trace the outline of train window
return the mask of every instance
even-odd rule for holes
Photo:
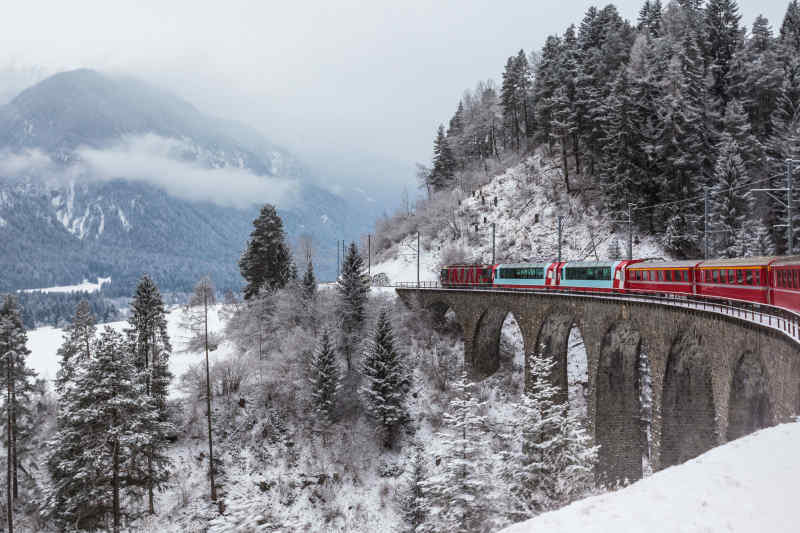
[[[585,280],[589,281],[610,280],[612,279],[611,267],[573,267],[565,269],[564,279],[575,280]]]
[[[752,270],[747,270],[746,273],[746,284],[751,285],[753,284],[753,274]]]
[[[712,278],[715,283],[719,281],[719,271],[715,270],[713,271],[712,272]]]
[[[743,271],[741,270],[737,270],[737,280],[740,285],[743,281]]]

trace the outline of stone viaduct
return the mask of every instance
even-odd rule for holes
[[[479,290],[397,288],[398,295],[407,306],[443,319],[446,312],[452,309],[463,332],[466,364],[476,379],[493,374],[499,367],[499,341],[503,322],[510,312],[516,320],[523,335],[526,358],[535,350],[557,359],[555,379],[567,395],[567,341],[572,327],[579,328],[587,353],[589,390],[588,409],[590,428],[600,449],[599,476],[607,481],[642,478],[643,456],[647,453],[655,470],[686,461],[715,446],[770,425],[786,421],[800,412],[800,347],[797,342],[777,330],[718,313],[648,302],[597,298],[592,296]],[[652,395],[649,447],[640,400],[643,361],[649,366]]]

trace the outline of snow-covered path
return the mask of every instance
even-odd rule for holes
[[[797,519],[796,489],[800,474],[800,421],[766,429],[714,449],[684,464],[666,469],[621,490],[585,499],[564,508],[507,528],[502,533],[572,532],[589,533],[706,533],[710,532],[777,533],[800,531]]]

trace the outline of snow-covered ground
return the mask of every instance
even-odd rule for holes
[[[45,288],[30,289],[26,289],[21,292],[32,292],[55,293],[86,292],[92,293],[101,289],[103,285],[111,283],[111,277],[104,278],[98,277],[96,283],[93,283],[84,279],[82,283],[74,285],[62,286],[57,286]]]
[[[716,448],[686,463],[666,469],[623,489],[578,501],[566,507],[505,529],[502,533],[572,532],[655,533],[699,533],[714,532],[769,533],[796,532],[800,529],[797,522],[796,488],[800,473],[800,421],[766,429]]]
[[[47,326],[28,331],[28,347],[32,352],[28,359],[28,364],[38,373],[39,377],[51,380],[55,378],[58,367],[58,360],[57,351],[63,341],[63,330]],[[188,334],[181,326],[181,307],[175,306],[170,309],[167,317],[168,325],[168,331],[173,347],[173,353],[170,358],[170,369],[174,376],[171,391],[173,395],[177,393],[177,386],[180,376],[192,365],[203,361],[204,353],[182,352]],[[220,315],[221,305],[211,307],[209,314],[209,331],[218,331],[222,329],[223,325]],[[228,356],[231,348],[225,343],[209,355],[211,363]],[[130,326],[125,320],[106,324],[120,332]],[[105,325],[98,325],[98,332],[102,330]]]

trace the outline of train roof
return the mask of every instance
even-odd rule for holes
[[[615,265],[621,261],[612,260],[614,261],[581,261],[577,262],[569,261],[564,264],[564,267],[610,267]]]
[[[481,267],[485,268],[495,266],[491,264],[451,264],[449,265],[445,265],[441,267],[442,269],[453,268],[476,267]]]
[[[761,256],[757,257],[734,258],[728,259],[719,259],[704,261],[699,264],[699,268],[724,268],[747,267],[758,267],[767,266],[773,263],[779,257],[773,256]]]
[[[697,260],[686,260],[672,261],[650,260],[645,260],[645,261],[633,264],[627,268],[632,270],[639,269],[653,269],[676,268],[692,268],[698,265],[701,261]]]
[[[784,266],[789,266],[800,265],[800,255],[793,256],[787,256],[777,257],[775,261],[772,265],[773,267]]]
[[[503,263],[496,265],[500,268],[519,268],[542,267],[547,267],[556,262],[554,261],[547,261],[545,262],[536,262],[514,263]]]

